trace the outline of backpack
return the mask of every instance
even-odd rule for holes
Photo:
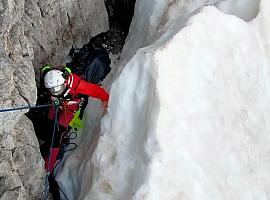
[[[102,45],[94,45],[96,44],[90,42],[89,44],[80,49],[73,49],[70,54],[72,60],[71,62],[66,64],[70,69],[71,67],[71,71],[77,75],[79,75],[82,79],[94,84],[96,84],[105,79],[105,78],[111,70],[110,63],[111,65],[111,61],[109,57],[109,53],[107,52],[105,48],[102,47]]]

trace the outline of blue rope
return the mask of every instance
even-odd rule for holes
[[[54,103],[55,112],[55,116],[54,123],[53,132],[50,148],[49,154],[48,167],[50,167],[51,159],[52,150],[54,141],[55,134],[56,130],[55,132],[57,125],[57,117],[58,109],[58,105],[55,105]],[[41,199],[47,200],[48,198],[48,194],[49,178],[50,172],[48,171],[46,172],[45,185],[45,189],[43,194],[43,198]]]
[[[49,155],[48,166],[50,166],[51,161],[51,157],[54,140],[55,137],[56,127],[58,127],[57,118],[58,108],[59,104],[59,100],[58,99],[54,99],[56,100],[52,103],[54,104],[48,104],[32,106],[25,106],[12,108],[0,109],[0,113],[5,112],[15,111],[19,110],[28,109],[39,108],[48,107],[53,105],[55,110],[55,115],[54,122],[53,133],[51,142]],[[46,172],[45,183],[45,189],[42,196],[42,199],[47,200],[48,200],[49,178],[50,172],[48,171]],[[65,194],[61,188],[59,187],[60,190],[66,199],[68,200],[67,196]]]
[[[16,107],[14,108],[0,109],[0,113],[5,112],[13,111],[27,109],[37,108],[48,107],[52,105],[53,104],[46,104],[44,105],[30,106]]]
[[[58,185],[59,189],[63,195],[66,199],[67,200],[69,200],[64,192],[60,186],[59,187]]]
[[[27,109],[39,108],[48,107],[53,105],[55,110],[55,117],[54,122],[53,133],[52,137],[50,150],[49,155],[48,167],[49,165],[50,167],[51,159],[52,149],[54,141],[56,127],[58,126],[57,119],[58,108],[59,104],[59,100],[57,98],[53,103],[53,104],[38,105],[34,106],[25,106],[12,108],[0,109],[0,113],[4,112],[8,112],[13,111]],[[42,196],[42,199],[46,200],[48,199],[48,195],[49,177],[50,173],[48,170],[46,173],[45,184],[45,188],[44,192]]]

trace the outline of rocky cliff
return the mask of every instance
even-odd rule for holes
[[[35,105],[37,91],[35,79],[35,70],[37,77],[40,65],[46,63],[61,64],[72,46],[79,47],[88,42],[91,36],[93,36],[108,29],[108,19],[106,9],[103,1],[97,0],[71,0],[73,1],[61,0],[31,0],[27,1],[23,0],[0,0],[0,71],[0,101],[1,109],[11,107],[26,105]],[[38,141],[35,136],[32,124],[24,114],[27,111],[15,111],[17,112],[0,113],[0,146],[1,150],[0,171],[0,199],[38,199],[43,189],[44,175],[43,160],[40,154]]]

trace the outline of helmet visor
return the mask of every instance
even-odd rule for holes
[[[65,88],[65,84],[61,84],[61,85],[50,88],[47,88],[52,95],[54,96],[58,96],[62,94],[64,92]]]

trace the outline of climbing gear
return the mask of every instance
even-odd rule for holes
[[[69,126],[75,130],[76,131],[80,130],[82,127],[82,116],[87,103],[88,103],[88,98],[82,96],[80,99],[79,105],[77,106],[80,108],[76,111],[75,112],[72,119],[69,124]]]
[[[45,76],[48,72],[52,70],[52,65],[46,64],[45,65],[44,64],[40,70],[40,80],[42,80],[45,81],[43,80]]]
[[[72,128],[76,131],[78,131],[80,128],[81,130],[82,124],[80,117],[81,108],[79,108],[75,113],[72,119],[69,124],[70,127]]]
[[[71,73],[71,69],[69,68],[65,65],[64,64],[64,69],[69,75]]]
[[[41,69],[41,74],[43,78],[47,72],[51,70],[52,70],[52,65],[48,64],[44,64],[46,65],[43,65]]]
[[[64,75],[62,74],[64,73],[59,70],[51,70],[45,75],[44,80],[45,88],[51,88],[56,87],[63,84],[65,81],[65,80],[62,75]]]
[[[53,104],[46,104],[42,105],[38,105],[34,106],[29,105],[31,106],[25,106],[12,108],[0,109],[0,113],[5,112],[14,111],[26,109],[40,108],[47,107],[51,106]]]
[[[41,73],[43,76],[44,77],[48,71],[54,70],[58,70],[56,69],[54,69],[51,64],[47,64],[43,65],[41,69]],[[64,68],[64,73],[70,74],[71,73],[71,69],[69,68],[65,65],[62,67],[64,67],[63,70]]]
[[[65,88],[65,78],[62,76],[63,74],[64,73],[59,70],[52,70],[48,72],[47,72],[44,78],[45,89],[46,88],[47,88],[51,94],[56,96],[62,94],[64,92]]]
[[[67,65],[64,65],[64,69],[61,71],[63,71],[63,75],[62,76],[66,79],[70,76],[71,72],[71,69],[67,67],[65,66]]]
[[[59,98],[54,98],[53,100],[53,104],[56,108],[56,106],[59,107],[60,106],[60,102]]]
[[[59,100],[57,100],[55,99],[53,103],[54,104],[48,104],[32,106],[25,106],[12,108],[2,109],[1,108],[0,113],[2,112],[6,112],[19,110],[28,109],[39,108],[48,107],[54,105],[55,111],[55,115],[53,131],[51,143],[50,153],[49,154],[49,158],[47,161],[47,165],[49,168],[51,164],[51,160],[53,156],[52,154],[53,154],[52,146],[54,141],[55,131],[56,133],[56,127],[58,126],[57,121],[57,116],[59,105]],[[45,188],[42,194],[42,200],[48,200],[48,181],[50,173],[49,169],[46,173],[45,182]],[[60,187],[61,192],[62,192],[66,199],[68,199],[64,193],[63,192],[61,188]]]
[[[53,146],[55,135],[56,129],[58,125],[57,121],[57,117],[59,106],[54,105],[55,113],[54,121],[53,132],[51,142],[49,155],[48,164],[47,166],[50,167],[51,165],[52,154]],[[47,200],[48,198],[48,184],[50,172],[51,171],[47,170],[45,180],[45,189],[43,193],[43,198],[41,199]]]
[[[64,156],[65,153],[69,151],[72,151],[77,148],[77,144],[73,142],[70,141],[73,140],[76,138],[77,138],[77,133],[73,131],[74,132],[65,133],[62,137],[61,141],[60,148],[59,152],[57,156],[57,160],[59,160],[59,161],[55,166],[54,168],[58,167],[57,166],[61,161]]]

